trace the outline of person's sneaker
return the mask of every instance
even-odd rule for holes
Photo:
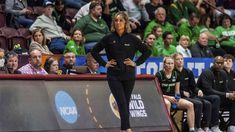
[[[201,128],[197,128],[196,131],[197,132],[203,132],[205,131]]]
[[[211,126],[211,131],[214,132],[222,132],[219,128],[218,126],[213,126],[212,128]]]
[[[227,132],[235,132],[235,126],[232,125],[228,127]]]

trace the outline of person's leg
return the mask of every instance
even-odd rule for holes
[[[216,126],[219,125],[219,116],[220,102],[220,97],[217,95],[204,95],[204,99],[209,100],[212,106],[211,117],[211,121],[210,125],[212,126]]]
[[[197,128],[201,128],[201,123],[202,111],[203,105],[201,101],[197,98],[184,98],[187,100],[193,103],[194,107],[195,117],[195,127]]]
[[[98,42],[87,42],[89,43],[85,43],[84,46],[86,53],[90,52],[97,43]]]
[[[49,49],[52,53],[57,54],[63,54],[65,47],[66,43],[65,39],[61,38],[54,38],[56,39],[52,39],[49,45]]]
[[[32,25],[34,21],[31,19],[26,18],[25,16],[19,16],[19,18],[18,16],[16,20],[18,23],[19,24],[23,26],[28,28]]]
[[[203,102],[203,116],[202,123],[204,128],[208,129],[209,127],[209,126],[211,119],[212,113],[211,115],[212,109],[212,107],[210,101],[203,99],[200,100]]]
[[[114,77],[110,77],[112,78],[108,78],[108,83],[111,91],[117,103],[119,110],[119,112],[121,120],[121,130],[126,130],[130,128],[129,115],[129,106],[126,104],[129,102],[126,102],[126,97],[124,92],[124,88],[122,82],[116,78]]]
[[[187,111],[187,121],[190,129],[194,129],[195,113],[194,115],[195,111],[194,113],[194,108],[193,103],[190,102],[186,100],[181,98],[178,103],[177,106],[178,108],[182,109],[186,109]]]

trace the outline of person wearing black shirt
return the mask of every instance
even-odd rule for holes
[[[205,99],[204,99],[202,90],[196,87],[196,84],[194,76],[192,71],[188,69],[184,68],[184,61],[183,56],[181,53],[177,53],[173,55],[173,57],[175,61],[175,68],[176,70],[180,76],[180,89],[181,97],[186,99],[194,104],[195,118],[195,123],[197,132],[203,131],[201,128],[201,122],[202,112],[203,114],[203,126],[205,131],[209,131],[209,126],[211,119],[211,113],[212,107],[216,107],[216,106],[212,106],[217,104],[217,108],[218,106],[219,108],[219,97],[212,95],[210,95],[210,98],[215,101],[212,105],[211,102]]]
[[[223,56],[224,60],[224,70],[226,73],[228,77],[228,89],[231,91],[235,91],[235,73],[233,69],[231,68],[233,68],[233,64],[234,58],[231,54],[226,54]],[[235,131],[235,125],[233,120],[231,123],[230,121],[230,125],[227,131],[230,132]]]
[[[229,91],[228,87],[227,86],[228,78],[225,72],[225,71],[222,70],[224,65],[224,61],[223,57],[219,56],[216,56],[214,60],[213,65],[211,68],[204,71],[203,71],[199,77],[197,84],[198,87],[203,91],[205,95],[218,95],[220,98],[220,106],[231,106],[230,113],[230,123],[231,125],[235,123],[235,101],[233,101],[235,98],[235,94]],[[219,130],[218,125],[219,124],[218,120],[215,120],[211,122],[212,124],[212,132],[214,128],[215,129]],[[219,114],[219,107],[216,113],[212,114],[212,115],[217,117]]]
[[[164,57],[163,62],[163,70],[160,71],[156,73],[156,76],[160,84],[161,90],[162,88],[163,96],[164,100],[169,113],[170,113],[170,110],[173,104],[174,104],[178,105],[176,107],[180,109],[186,109],[187,111],[187,121],[189,126],[190,132],[195,132],[194,127],[194,117],[195,119],[194,108],[193,103],[190,102],[182,98],[180,98],[177,101],[175,97],[180,96],[180,77],[178,73],[174,70],[174,61],[172,57]]]
[[[134,35],[130,33],[131,31],[127,14],[121,10],[120,12],[116,13],[114,17],[112,22],[111,33],[102,38],[101,41],[96,44],[92,51],[92,55],[97,61],[101,65],[107,67],[107,80],[111,91],[118,105],[121,121],[121,130],[131,132],[131,129],[129,119],[129,106],[130,98],[135,82],[135,75],[136,77],[135,68],[136,66],[141,64],[151,55],[151,50],[144,44]],[[103,60],[100,53],[103,49],[105,49],[108,61]],[[139,51],[143,54],[136,60],[134,60],[134,56],[137,51]]]

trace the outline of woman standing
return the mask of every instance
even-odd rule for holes
[[[111,29],[112,32],[104,37],[101,41],[96,44],[92,51],[92,56],[96,59],[99,64],[108,68],[107,73],[107,78],[110,89],[118,105],[120,115],[121,119],[121,131],[131,132],[131,129],[129,119],[129,103],[131,94],[134,87],[135,79],[135,67],[141,64],[150,56],[151,52],[149,48],[144,44],[142,44],[141,40],[134,35],[130,33],[131,31],[127,14],[121,11],[116,14],[113,19]],[[99,52],[105,49],[108,61],[106,62],[101,58]],[[136,52],[139,50],[142,54],[137,60],[133,60]]]

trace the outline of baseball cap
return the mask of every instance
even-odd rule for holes
[[[54,6],[54,4],[50,1],[45,1],[43,5],[45,6],[43,7],[50,6],[48,5]]]

